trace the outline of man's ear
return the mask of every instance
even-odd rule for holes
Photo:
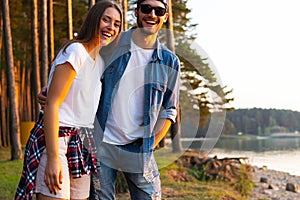
[[[139,8],[135,8],[134,11],[134,16],[137,17],[138,9]]]
[[[169,14],[167,12],[164,16],[163,22],[165,22],[163,23],[167,22]]]

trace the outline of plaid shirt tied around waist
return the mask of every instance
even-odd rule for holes
[[[60,127],[59,127],[59,137],[71,136],[69,141],[66,155],[68,160],[68,164],[70,172],[73,178],[80,178],[84,174],[89,174],[97,172],[96,161],[96,147],[94,142],[93,133],[93,129],[89,128]],[[39,163],[43,152],[46,148],[45,144],[44,125],[44,116],[43,112],[40,112],[39,117],[30,133],[30,136],[27,142],[25,150],[23,168],[22,175],[16,192],[15,199],[18,200],[25,200],[32,199],[35,188],[35,181]]]

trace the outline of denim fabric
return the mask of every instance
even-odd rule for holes
[[[121,170],[125,176],[127,181],[132,199],[136,200],[161,199],[161,189],[158,169],[153,155],[154,145],[154,126],[158,119],[169,119],[174,123],[177,113],[176,109],[179,102],[180,68],[180,63],[178,57],[157,41],[157,45],[153,52],[152,57],[150,61],[145,68],[144,101],[144,120],[143,124],[144,128],[144,134],[143,138],[127,145],[113,145],[102,143],[98,146],[98,159],[100,162],[98,165],[98,175],[92,175],[91,194],[89,199],[105,199],[109,200],[114,199],[115,185],[117,170]],[[118,89],[118,84],[124,73],[131,56],[130,47],[133,28],[128,31],[122,33],[117,46],[114,51],[107,54],[101,52],[106,64],[106,68],[101,79],[102,85],[102,90],[97,115],[97,120],[95,128],[95,135],[101,135],[105,130],[105,125],[116,93]]]
[[[142,154],[143,148],[142,149],[143,144],[142,139],[134,142],[126,145],[113,145],[102,142],[99,154],[101,160],[97,170],[97,175],[92,175],[90,200],[98,199],[105,200],[113,200],[115,191],[115,185],[117,173],[118,170],[122,171],[126,179],[128,186],[130,194],[132,200],[148,200],[154,199],[158,200],[161,199],[161,187],[160,183],[159,174],[157,168],[152,170],[156,171],[156,176],[153,177],[151,181],[145,179],[142,170],[134,172],[131,170],[138,169],[142,169],[142,162],[143,156],[138,156]]]
[[[147,180],[151,180],[155,175],[153,169],[156,164],[152,161],[154,145],[154,136],[153,129],[155,124],[158,119],[165,118],[169,119],[174,122],[177,114],[176,109],[178,105],[179,99],[180,69],[180,62],[176,55],[160,44],[157,39],[157,45],[153,53],[151,60],[146,67],[144,77],[145,77],[144,92],[144,123],[143,160],[143,170],[144,176]],[[112,105],[114,96],[117,91],[119,82],[126,68],[131,55],[130,48],[132,29],[122,33],[118,45],[112,53],[103,57],[107,66],[102,78],[102,86],[103,88],[97,113],[97,119],[103,131],[105,130],[105,124]]]

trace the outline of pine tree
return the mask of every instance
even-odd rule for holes
[[[22,158],[22,152],[20,138],[20,128],[19,124],[20,124],[18,108],[18,101],[16,93],[15,85],[14,62],[13,51],[12,40],[10,20],[10,13],[9,4],[8,0],[3,0],[2,3],[3,22],[4,32],[4,40],[6,56],[7,85],[9,101],[10,121],[9,125],[10,135],[10,140],[12,148],[11,149],[11,159],[13,160]]]

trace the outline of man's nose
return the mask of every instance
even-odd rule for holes
[[[154,16],[156,16],[155,11],[153,8],[150,13],[149,14],[149,15]]]

